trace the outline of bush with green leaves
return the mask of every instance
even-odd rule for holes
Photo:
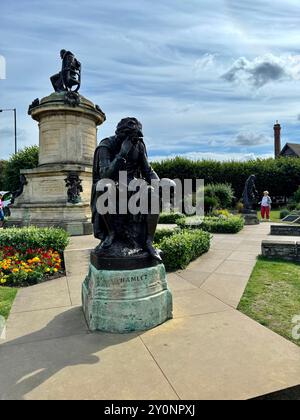
[[[214,184],[210,184],[206,185],[204,190],[204,194],[206,197],[215,198],[217,201],[219,206],[224,209],[231,207],[234,197],[234,192],[231,186],[231,185],[224,183],[218,183]]]
[[[178,222],[176,221],[183,220],[185,217],[185,215],[181,213],[177,212],[164,212],[160,214],[159,223],[160,224],[175,224]]]
[[[186,268],[189,263],[209,250],[211,235],[200,230],[190,231],[186,230],[164,238],[155,245],[163,251],[163,261],[168,272]]]
[[[65,230],[58,228],[39,228],[31,226],[32,227],[16,228],[8,228],[1,231],[0,238],[0,248],[8,245],[21,252],[25,252],[29,248],[39,248],[52,249],[62,254],[69,242],[69,235]]]
[[[38,166],[38,160],[39,150],[38,146],[30,146],[32,147],[27,147],[20,151],[16,154],[11,157],[6,163],[4,168],[3,177],[4,178],[3,183],[4,190],[9,191],[15,191],[19,188],[20,180],[20,169],[32,169]]]
[[[300,186],[294,194],[293,197],[293,201],[297,203],[300,203]]]
[[[178,222],[178,226],[183,229],[200,229],[212,233],[236,233],[243,229],[244,225],[244,218],[240,216],[235,216],[231,215],[227,217],[222,214],[218,216],[208,216],[204,217],[196,216],[188,217],[183,221]]]
[[[232,216],[228,218],[222,217],[205,217],[202,224],[200,228],[208,232],[213,233],[237,233],[243,229],[245,223],[243,217],[239,216]]]
[[[204,198],[204,206],[205,214],[207,214],[211,213],[216,209],[220,207],[220,203],[216,197],[213,197],[205,195]]]
[[[282,219],[289,215],[290,213],[291,212],[287,209],[282,209],[280,212],[280,219]]]
[[[178,233],[179,228],[167,228],[165,227],[161,229],[157,229],[155,233],[154,241],[156,242],[160,242],[162,239],[167,238],[172,236],[176,233]]]
[[[187,229],[185,228],[192,229],[197,229],[201,228],[202,222],[203,224],[204,217],[198,216],[192,216],[188,217],[184,218],[186,219],[180,220],[177,223],[177,225],[182,229]]]

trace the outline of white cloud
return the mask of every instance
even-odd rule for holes
[[[237,145],[244,146],[248,146],[252,147],[271,144],[272,140],[271,137],[268,137],[264,134],[251,132],[247,131],[249,132],[240,132],[236,137],[235,142]]]
[[[254,87],[259,88],[271,82],[277,82],[285,80],[300,80],[300,55],[290,55],[276,56],[272,54],[267,54],[265,55],[256,57],[252,60],[248,60],[247,58],[243,57],[238,58],[226,72],[221,77],[228,82],[235,82],[239,84],[248,84]]]
[[[206,160],[227,161],[246,161],[253,160],[259,158],[266,159],[274,156],[270,153],[260,154],[255,153],[229,152],[215,152],[217,153],[211,152],[194,152],[196,153],[190,152],[192,153],[179,154],[181,155],[172,154],[164,156],[156,156],[152,158],[152,161],[161,161],[167,159],[174,158],[177,156],[193,160]]]

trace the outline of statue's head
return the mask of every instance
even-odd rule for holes
[[[61,59],[63,59],[67,51],[63,49],[60,51],[60,55]]]
[[[136,118],[132,117],[128,117],[121,120],[118,124],[116,130],[116,134],[119,138],[124,139],[127,137],[131,137],[132,139],[137,141],[143,138],[142,125]]]

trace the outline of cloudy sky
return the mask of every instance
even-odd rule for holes
[[[113,133],[117,123],[123,116],[135,116],[142,121],[151,159],[182,155],[193,158],[246,159],[257,156],[264,157],[273,154],[273,124],[278,119],[282,125],[283,142],[300,142],[300,0],[84,0],[11,0],[1,2],[0,25],[0,54],[6,60],[6,80],[0,80],[0,108],[18,108],[18,131],[20,147],[38,143],[38,127],[27,114],[28,105],[36,98],[48,95],[53,90],[48,77],[58,71],[60,66],[59,52],[61,48],[72,50],[83,64],[82,94],[98,104],[106,112],[107,120],[99,130],[99,140]],[[13,113],[0,113],[0,158],[7,158],[13,151]],[[0,59],[0,78],[4,76],[3,59]]]

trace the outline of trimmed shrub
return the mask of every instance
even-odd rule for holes
[[[168,238],[172,236],[176,233],[178,233],[178,228],[161,228],[163,229],[158,229],[156,230],[154,240],[155,242],[159,242],[163,240],[164,238]]]
[[[62,254],[69,242],[69,235],[65,230],[58,228],[39,228],[31,226],[32,227],[18,228],[8,228],[1,231],[0,238],[0,248],[2,248],[9,245],[19,252],[25,252],[29,249],[43,248],[48,250],[52,249]]]
[[[193,231],[183,231],[179,233],[176,233],[170,237],[165,238],[156,245],[163,251],[163,261],[167,271],[174,271],[178,269],[184,269],[190,262],[209,250],[210,246],[210,235],[206,232],[199,230]]]
[[[245,222],[243,217],[239,216],[232,216],[228,218],[218,217],[205,217],[203,222],[200,227],[202,229],[208,232],[213,233],[236,233],[242,230],[244,226]]]
[[[186,216],[181,213],[177,212],[172,212],[168,213],[166,212],[160,214],[159,223],[160,224],[176,224],[177,222],[178,221],[184,219],[185,217]]]
[[[186,218],[184,221],[181,221],[177,224],[183,229],[200,229],[212,233],[236,233],[243,229],[244,225],[244,218],[240,216],[234,216],[226,217],[222,215],[218,216],[207,216],[203,218],[196,216]]]
[[[280,219],[282,219],[289,215],[290,213],[291,212],[287,209],[282,209],[280,212]]]
[[[185,228],[192,229],[197,229],[201,228],[204,218],[200,216],[191,216],[177,222],[178,226],[182,229],[187,229]]]

